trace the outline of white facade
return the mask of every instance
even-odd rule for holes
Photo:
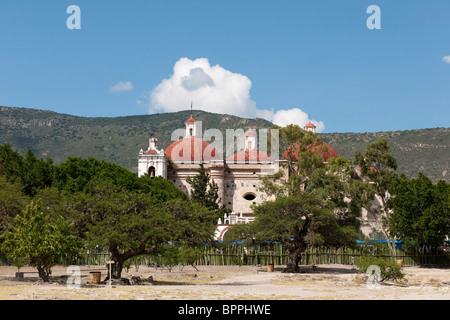
[[[164,149],[157,150],[157,139],[153,137],[149,139],[149,147],[147,151],[140,150],[138,160],[138,175],[139,177],[147,174],[151,177],[160,176],[166,179],[167,177],[167,157]]]

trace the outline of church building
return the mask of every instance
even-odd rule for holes
[[[262,203],[266,195],[258,190],[260,184],[259,175],[272,174],[280,169],[279,159],[274,159],[266,153],[257,150],[257,138],[256,133],[250,130],[245,133],[245,148],[225,158],[210,143],[198,137],[201,133],[197,131],[197,121],[191,116],[185,123],[186,130],[183,138],[173,142],[165,149],[158,150],[156,137],[150,137],[148,150],[139,150],[138,175],[148,174],[152,177],[160,176],[173,182],[173,184],[190,196],[190,184],[186,182],[187,177],[193,177],[197,175],[198,164],[203,163],[205,169],[217,185],[220,204],[231,210],[231,214],[218,221],[218,238],[221,239],[225,229],[236,223],[247,223],[253,220],[251,205]]]
[[[263,175],[272,175],[280,170],[282,161],[288,157],[285,153],[281,158],[274,158],[264,152],[257,150],[257,135],[252,129],[244,133],[244,148],[224,158],[221,150],[216,150],[213,145],[201,138],[201,125],[191,116],[185,123],[184,137],[172,143],[165,149],[158,149],[156,137],[149,138],[149,146],[147,150],[140,150],[138,158],[138,176],[147,174],[151,177],[160,176],[170,181],[177,187],[188,195],[190,195],[191,188],[186,179],[197,175],[200,162],[202,163],[206,171],[218,186],[219,204],[231,210],[232,213],[218,220],[218,226],[215,239],[222,240],[226,230],[236,223],[248,223],[254,220],[251,207],[252,205],[261,203],[267,199],[267,195],[259,190],[261,181],[259,177]],[[322,154],[324,162],[331,157],[338,157],[336,151],[328,144],[324,142],[325,150]],[[304,130],[315,132],[316,126],[310,122],[304,126]]]

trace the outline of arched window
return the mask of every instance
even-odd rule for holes
[[[148,170],[148,175],[149,173],[150,178],[154,178],[155,176],[155,168],[154,166],[150,166]]]

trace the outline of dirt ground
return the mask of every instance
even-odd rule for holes
[[[274,272],[268,272],[267,266],[197,266],[197,271],[193,266],[175,267],[171,270],[144,266],[132,267],[121,275],[125,278],[142,280],[139,284],[129,285],[115,283],[110,287],[108,283],[102,284],[90,284],[90,272],[98,271],[102,273],[102,280],[107,276],[106,268],[101,266],[79,266],[81,283],[79,287],[67,285],[67,279],[74,273],[66,266],[57,266],[53,268],[50,283],[44,283],[38,279],[36,270],[30,267],[21,268],[25,278],[19,279],[15,277],[17,267],[0,267],[0,300],[208,300],[383,300],[450,300],[450,268],[432,268],[404,267],[405,279],[400,282],[376,284],[367,282],[366,276],[358,273],[354,267],[341,265],[317,265],[314,269],[310,266],[301,266],[301,273],[282,273],[283,266],[275,266]]]

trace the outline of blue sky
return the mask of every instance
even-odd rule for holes
[[[250,117],[257,116],[276,121],[286,111],[285,116],[300,121],[311,120],[321,126],[324,132],[365,132],[448,127],[450,113],[450,1],[362,0],[278,1],[252,0],[204,1],[192,0],[140,1],[89,1],[85,0],[57,1],[1,0],[0,8],[0,105],[36,108],[87,117],[113,117],[188,109],[192,100],[195,108]],[[381,11],[381,30],[369,30],[365,22],[371,15],[365,12],[369,5],[378,5]],[[69,30],[66,25],[69,15],[65,10],[72,4],[81,8],[81,30]]]

